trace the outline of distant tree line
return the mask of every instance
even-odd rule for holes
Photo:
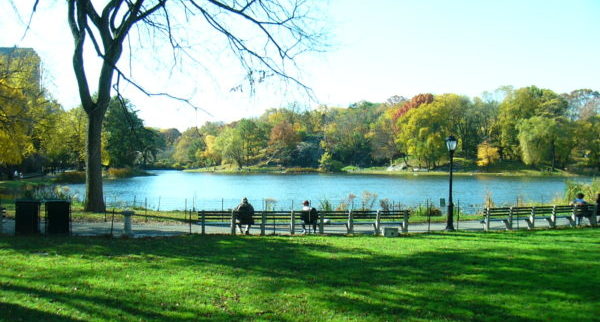
[[[251,165],[298,167],[319,167],[333,172],[347,165],[362,167],[415,163],[411,165],[431,169],[448,161],[444,138],[451,134],[459,139],[457,156],[476,161],[479,166],[487,166],[499,160],[516,160],[538,168],[563,168],[576,161],[582,166],[600,169],[600,93],[587,89],[577,90],[567,94],[558,94],[550,90],[530,86],[517,89],[505,87],[473,99],[455,94],[420,94],[410,99],[396,96],[383,103],[359,102],[344,108],[321,106],[314,110],[303,109],[295,105],[285,108],[270,109],[259,117],[228,123],[207,123],[200,127],[187,129],[174,143],[173,153],[160,161],[178,167],[208,167],[227,163],[240,168]]]

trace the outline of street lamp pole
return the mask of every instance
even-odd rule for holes
[[[449,171],[449,194],[447,210],[447,220],[446,231],[454,231],[453,221],[454,207],[452,196],[453,195],[452,191],[453,185],[453,158],[454,154],[457,144],[457,139],[453,136],[449,136],[446,140],[446,145],[448,149],[449,153],[450,164]]]

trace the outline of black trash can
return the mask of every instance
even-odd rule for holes
[[[45,202],[46,214],[47,221],[46,230],[47,234],[70,234],[71,230],[70,228],[71,220],[70,206],[70,202],[65,200],[50,200]]]
[[[15,200],[15,234],[40,234],[40,218],[39,214],[41,202],[36,200]]]

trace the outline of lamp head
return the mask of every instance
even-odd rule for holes
[[[452,152],[455,151],[455,150],[457,146],[457,139],[453,136],[451,135],[446,138],[446,144],[448,151]]]

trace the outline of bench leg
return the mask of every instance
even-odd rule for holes
[[[376,234],[376,236],[380,234],[380,231],[378,225],[376,223],[372,223],[374,234],[375,236]]]
[[[534,229],[535,225],[535,217],[531,216],[526,220],[526,222],[529,230],[530,230]]]
[[[480,222],[483,226],[483,230],[486,232],[488,232],[490,228],[489,222],[489,218],[487,216]]]
[[[547,222],[548,221],[550,228],[556,228],[556,217],[557,216],[553,215],[550,217],[546,217]]]
[[[570,227],[576,227],[576,220],[575,216],[571,216],[567,217],[567,218],[569,222]]]
[[[512,230],[512,222],[508,219],[504,219],[502,220],[505,225],[507,230]]]

